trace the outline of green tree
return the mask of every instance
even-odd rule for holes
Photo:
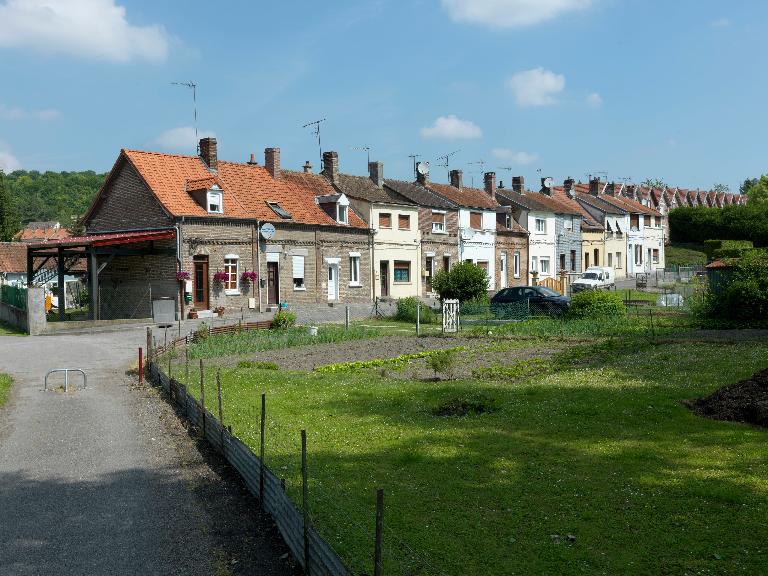
[[[712,190],[715,192],[719,193],[723,192],[723,193],[731,191],[728,185],[723,183],[715,183],[713,186]]]
[[[0,170],[0,241],[6,242],[11,241],[14,235],[19,229],[18,223],[8,190],[5,185],[4,171]]]
[[[667,188],[667,184],[661,179],[657,178],[647,178],[642,182],[642,186],[643,185],[650,188],[663,189]]]
[[[762,175],[759,179],[748,188],[747,192],[748,202],[754,204],[759,204],[768,203],[768,175]]]
[[[746,195],[751,187],[758,183],[758,178],[746,178],[740,186],[740,193]]]
[[[448,299],[457,299],[462,302],[486,297],[489,284],[489,279],[486,271],[470,262],[462,262],[454,265],[449,271],[442,270],[435,274],[432,283],[434,289],[440,296],[441,300]]]

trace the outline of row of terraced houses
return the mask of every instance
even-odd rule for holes
[[[370,162],[367,177],[342,173],[337,152],[323,152],[321,169],[315,172],[308,161],[300,171],[282,168],[279,148],[266,148],[262,165],[252,157],[246,162],[219,161],[214,137],[200,140],[199,156],[184,156],[123,149],[85,218],[86,237],[66,240],[66,246],[87,246],[90,269],[97,271],[98,299],[96,318],[151,314],[146,296],[149,283],[153,299],[174,298],[178,315],[217,308],[266,310],[285,302],[291,305],[368,302],[375,298],[425,297],[433,295],[432,279],[437,272],[465,260],[487,270],[490,291],[565,274],[576,274],[593,265],[614,267],[618,278],[663,268],[668,209],[689,201],[688,191],[646,189],[592,180],[586,185],[568,178],[559,186],[544,178],[537,190],[528,190],[522,177],[514,177],[507,188],[490,172],[485,173],[483,189],[465,186],[461,170],[451,170],[448,183],[433,182],[424,166],[414,181],[386,179],[382,162]],[[697,201],[723,203],[732,201],[732,195],[696,196]],[[121,248],[101,252],[93,246],[107,247],[119,242]]]

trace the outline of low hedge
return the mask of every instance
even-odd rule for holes
[[[568,315],[574,318],[614,317],[626,315],[626,308],[622,298],[618,293],[604,290],[588,290],[574,294],[571,299],[571,303]]]
[[[416,310],[419,300],[415,297],[405,297],[397,300],[395,318],[397,320],[416,323]],[[428,305],[421,303],[419,312],[420,318],[420,323],[425,324],[431,324],[436,323],[436,314]]]

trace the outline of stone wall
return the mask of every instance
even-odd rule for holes
[[[496,235],[496,259],[497,263],[496,272],[496,290],[500,289],[502,285],[501,280],[500,262],[502,252],[506,252],[507,256],[506,283],[506,287],[527,285],[528,281],[528,270],[529,266],[528,249],[528,239],[527,235],[500,232]],[[519,277],[515,277],[514,272],[514,252],[520,252],[520,272]]]

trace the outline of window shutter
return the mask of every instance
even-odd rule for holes
[[[293,256],[293,279],[299,278],[304,279],[304,256]]]
[[[379,216],[379,226],[383,228],[391,228],[392,223],[391,218],[391,214],[387,213],[380,213]]]
[[[445,214],[441,213],[433,212],[432,215],[432,222],[435,223],[442,223],[444,222]]]
[[[470,212],[470,228],[478,230],[482,229],[482,214],[477,212]]]
[[[410,216],[408,215],[404,215],[400,214],[402,215],[398,215],[398,228],[402,230],[405,229],[409,229],[410,227]]]

